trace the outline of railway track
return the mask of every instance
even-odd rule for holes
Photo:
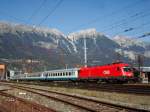
[[[56,111],[46,107],[33,102],[29,101],[26,100],[12,95],[4,92],[5,91],[0,91],[0,97],[1,95],[0,102],[0,112],[56,112]]]
[[[84,110],[92,112],[100,112],[104,111],[102,110],[112,112],[112,111],[119,112],[121,111],[126,112],[137,112],[142,111],[142,112],[146,111],[146,110],[138,108],[138,109],[136,108],[124,106],[120,105],[112,104],[104,102],[99,101],[94,99],[86,98],[88,97],[83,97],[75,95],[66,94],[58,92],[51,91],[47,90],[41,89],[31,87],[16,85],[14,85],[6,84],[14,88],[20,89],[26,91],[46,97],[50,99],[52,99],[63,102],[63,103],[75,106]]]
[[[90,88],[94,90],[99,90],[111,92],[115,92],[124,93],[131,94],[146,95],[150,95],[150,86],[143,86],[137,85],[139,86],[135,85],[112,85],[104,84],[106,85],[101,85],[97,86],[99,85],[95,86],[91,85]]]
[[[60,83],[62,82],[57,83],[43,82],[39,84],[40,83],[32,83],[24,82],[21,84],[27,84],[45,86],[52,86],[61,87],[72,88],[85,89],[85,91],[88,87],[88,90],[104,91],[109,92],[115,92],[122,93],[131,94],[146,95],[150,95],[150,85],[142,85],[128,84],[130,85],[126,84],[105,84],[89,83],[78,83],[80,84],[72,83],[66,84],[66,82],[64,83]]]

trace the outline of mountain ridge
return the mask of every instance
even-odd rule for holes
[[[0,22],[0,58],[16,59],[25,58],[29,58],[36,59],[44,61],[45,65],[53,69],[54,68],[63,68],[67,65],[68,67],[83,66],[84,62],[84,54],[83,41],[85,37],[87,41],[87,50],[88,64],[89,66],[96,65],[100,65],[110,63],[118,59],[123,60],[127,62],[131,62],[132,61],[136,62],[136,58],[133,58],[136,53],[143,53],[147,60],[150,58],[150,53],[147,51],[150,51],[150,45],[148,44],[140,44],[130,40],[129,41],[121,40],[124,37],[120,37],[113,39],[111,39],[106,36],[102,33],[96,31],[96,29],[88,29],[77,32],[71,33],[67,35],[64,34],[60,31],[56,29],[41,28],[39,27],[22,25],[18,24],[4,23]],[[150,64],[149,60],[146,64]],[[131,42],[128,44],[126,43]]]

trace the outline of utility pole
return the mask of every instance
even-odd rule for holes
[[[84,67],[87,67],[87,52],[86,41],[86,37],[84,35]]]
[[[142,75],[142,71],[141,67],[143,66],[143,56],[139,54],[137,56],[138,65],[140,77]]]
[[[143,66],[143,56],[139,54],[138,57],[138,62],[140,67]]]

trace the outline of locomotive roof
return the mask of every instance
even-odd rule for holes
[[[112,66],[129,66],[129,64],[120,62],[118,62],[116,63],[109,64],[103,65],[91,66],[86,67],[88,68],[87,69],[90,68],[105,67]],[[85,67],[81,67],[81,68],[86,69],[86,68]]]

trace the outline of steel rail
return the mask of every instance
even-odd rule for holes
[[[31,112],[35,112],[33,111],[40,112],[57,112],[54,110],[49,108],[42,105],[38,104],[34,102],[29,101],[15,96],[4,92],[2,91],[0,91],[0,95],[8,98],[14,99],[14,101],[18,101],[20,106],[21,104],[26,105],[24,108],[29,110],[26,111]],[[9,111],[7,112],[11,112],[11,109],[10,111],[8,105],[6,109],[1,103],[0,107],[2,110],[0,111],[4,112],[2,111],[6,112]],[[17,108],[22,109],[23,109],[23,110],[18,110],[20,111],[24,111],[24,110],[22,106],[22,108],[17,107]]]
[[[32,87],[19,86],[17,85],[18,86],[11,85],[16,88],[25,90],[31,92],[35,93],[36,94],[42,95],[43,97],[43,93],[33,91],[33,90],[37,90],[43,92],[52,93],[60,95],[63,95],[74,98],[82,99],[87,101],[91,101],[97,103],[103,104],[104,105],[108,105],[106,106],[111,107],[119,109],[124,109],[126,110],[140,112],[138,111],[147,112],[147,110],[141,108],[137,108],[126,106],[115,104],[110,103],[106,102],[93,99],[83,97],[75,95],[67,94],[62,93],[48,90],[34,88]],[[68,102],[66,103],[70,103],[69,104],[77,106],[81,108],[86,109],[89,111],[94,111],[96,110],[87,107],[83,107],[83,106],[72,103],[73,102]],[[44,95],[44,96],[55,99],[56,100],[57,100],[61,101],[65,103],[67,102],[65,100],[64,100],[52,97],[51,97],[48,95]]]

